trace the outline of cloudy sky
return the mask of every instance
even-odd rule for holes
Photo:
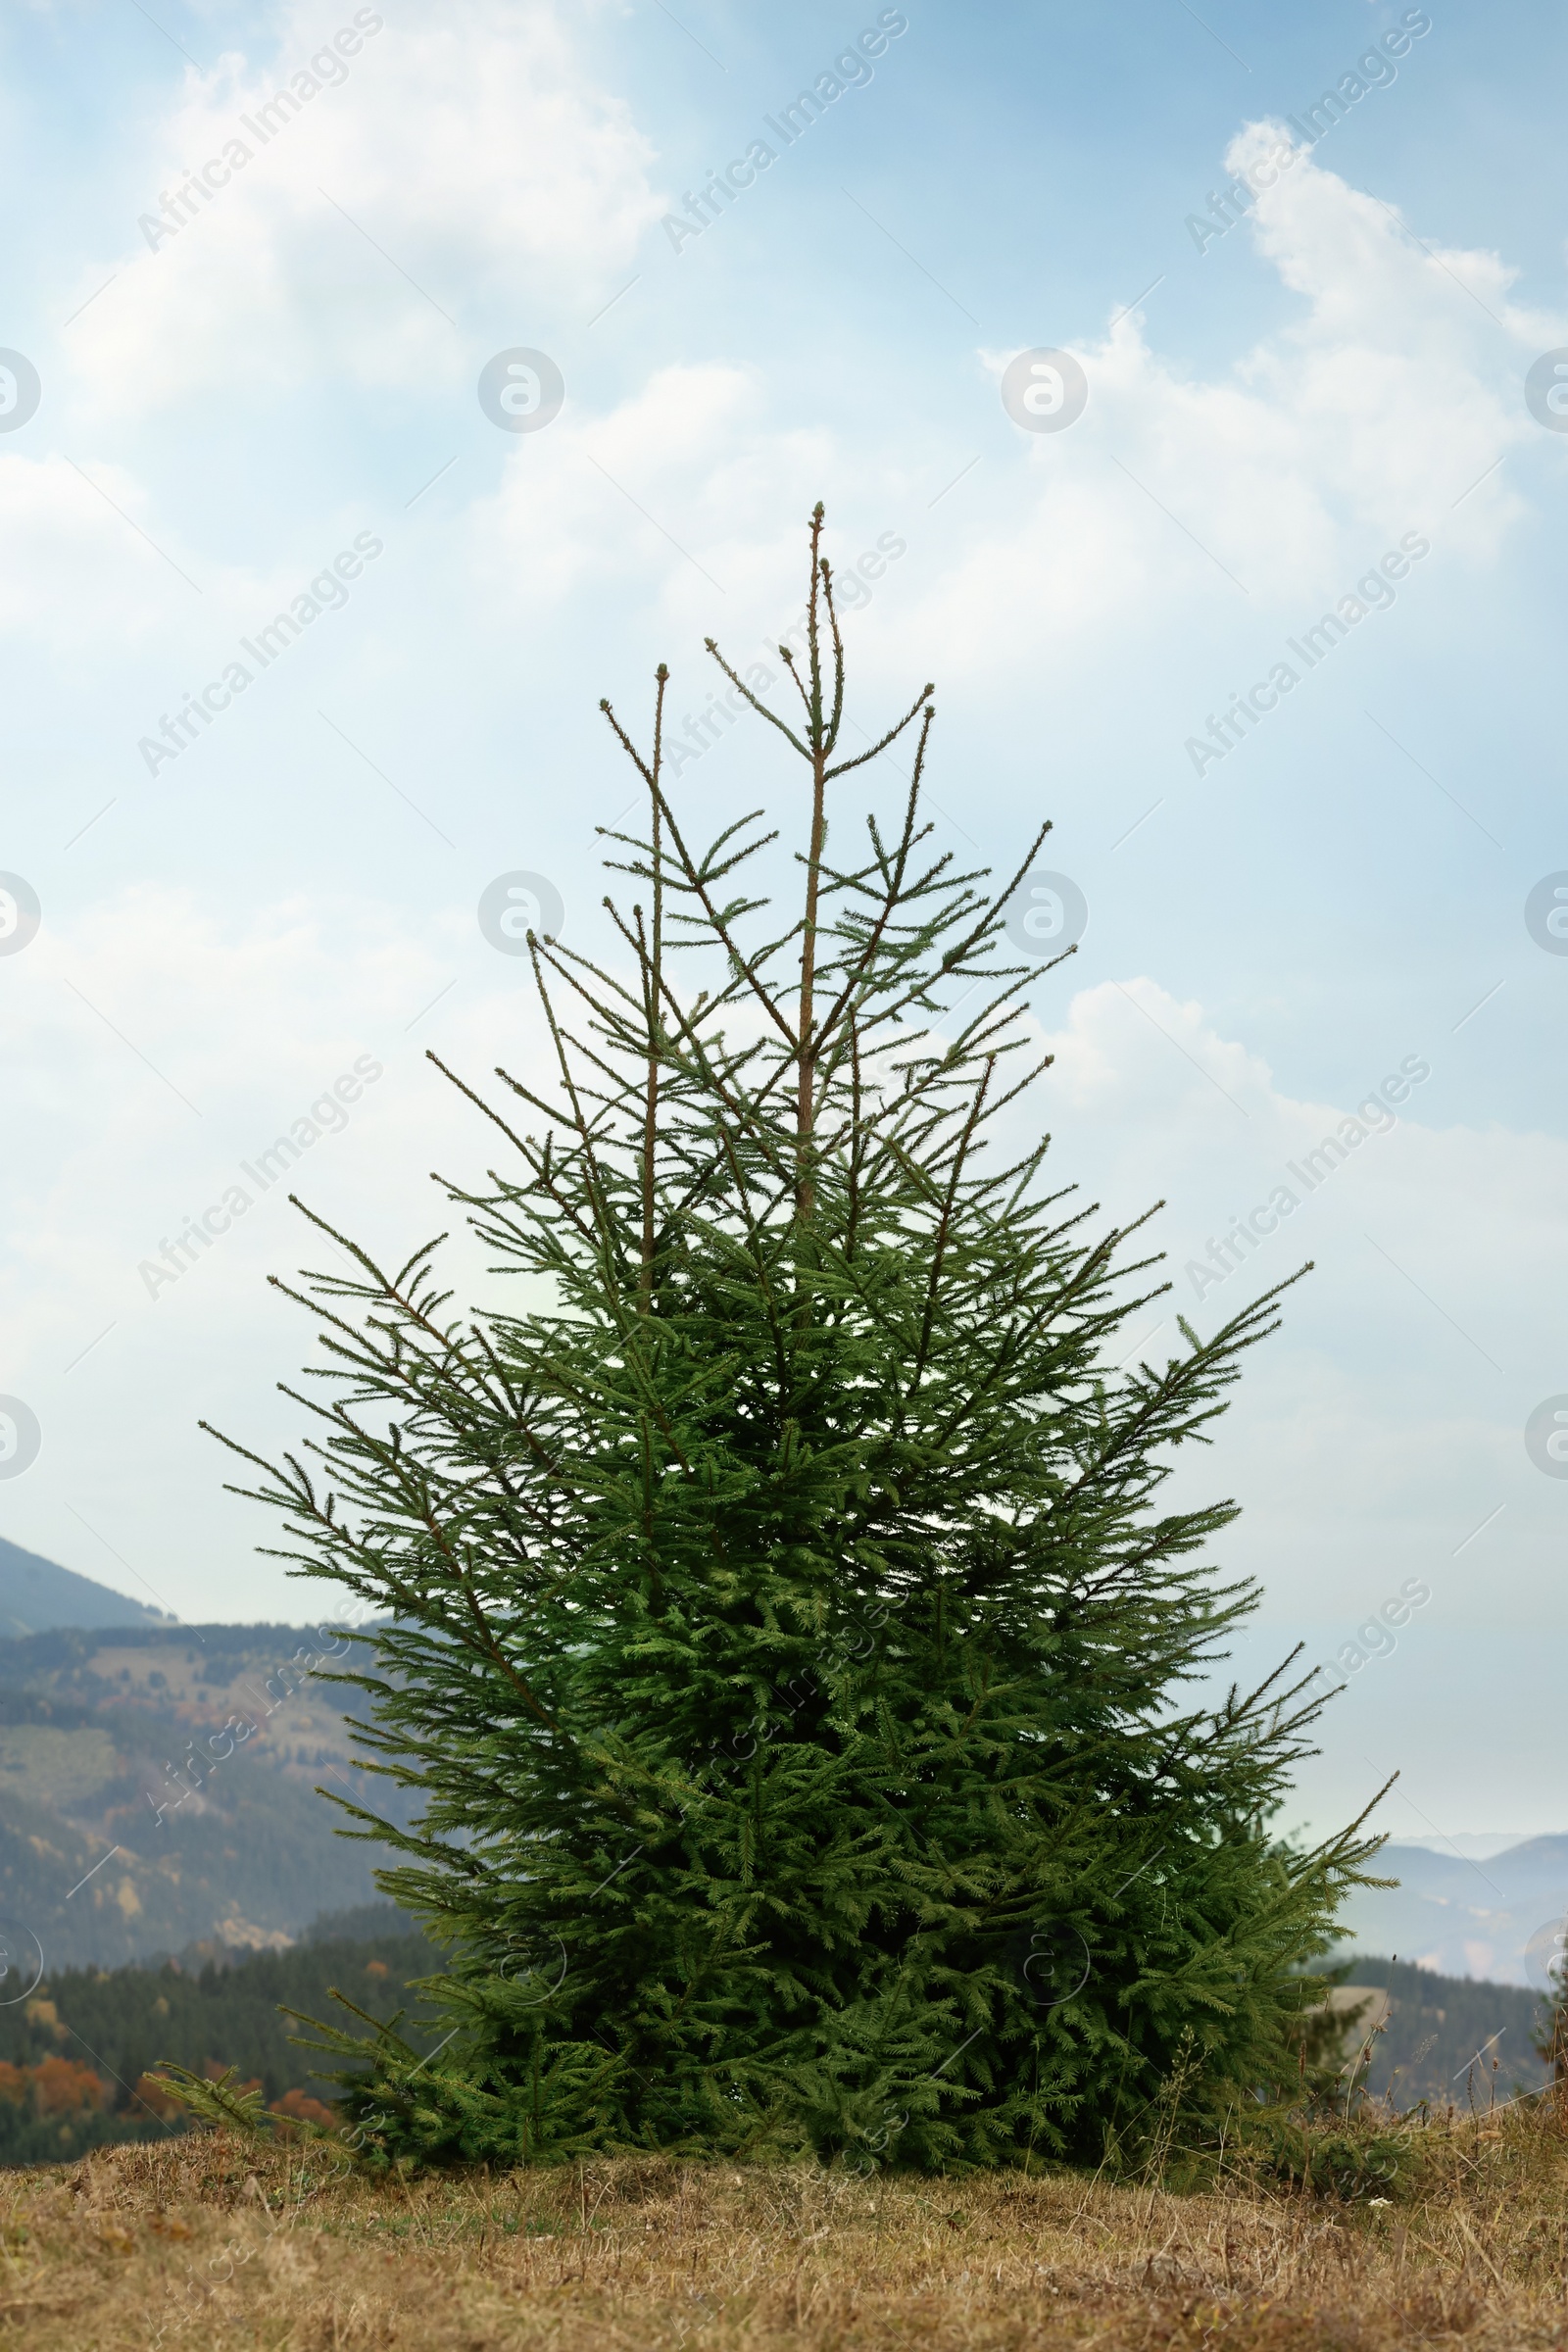
[[[595,835],[630,799],[597,698],[636,709],[662,657],[683,725],[708,704],[704,635],[750,660],[799,607],[803,517],[820,495],[840,564],[870,558],[849,629],[858,722],[873,728],[928,675],[940,683],[934,803],[946,846],[1000,866],[1049,814],[1050,860],[1088,904],[1080,950],[1033,992],[1057,1058],[1042,1099],[1059,1175],[1121,1216],[1159,1199],[1176,1312],[1204,1328],[1312,1257],[1194,1489],[1245,1503],[1224,1554],[1266,1590],[1242,1672],[1298,1640],[1352,1667],[1297,1809],[1325,1827],[1401,1771],[1379,1819],[1398,1833],[1559,1829],[1565,1480],[1526,1427],[1568,1387],[1568,1102],[1552,876],[1568,877],[1559,709],[1568,364],[1561,16],[1542,5],[1134,0],[1131,9],[867,7],[448,0],[436,7],[19,0],[0,25],[0,159],[11,223],[0,329],[0,602],[8,724],[0,817],[0,1044],[5,1069],[0,1532],[188,1619],[306,1615],[195,1422],[203,1414],[266,1447],[297,1427],[275,1387],[305,1352],[306,1329],[264,1282],[301,1259],[293,1212],[241,1169],[301,1119],[321,1130],[296,1179],[321,1211],[390,1254],[437,1226],[430,1167],[471,1174],[488,1149],[421,1057],[526,1067],[539,1043],[520,964],[489,944],[475,907],[498,875],[544,876],[577,944],[601,937]],[[706,819],[790,789],[767,745],[737,728],[686,764],[680,790]],[[143,1271],[236,1185],[252,1202],[175,1280]],[[1253,1241],[1221,1281],[1209,1253],[1241,1218]]]

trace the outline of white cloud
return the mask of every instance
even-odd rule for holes
[[[12,449],[0,454],[0,623],[9,637],[74,663],[85,642],[94,644],[99,676],[135,664],[141,706],[161,693],[166,703],[193,682],[190,663],[220,667],[238,652],[232,638],[262,626],[307,586],[310,563],[324,564],[350,541],[363,515],[314,516],[299,559],[265,571],[217,557],[209,546],[190,547],[156,504],[135,466],[97,455],[84,466],[55,453],[38,458]],[[181,665],[177,676],[148,666],[152,654]],[[37,683],[28,653],[27,682]]]
[[[397,910],[355,900],[290,900],[239,920],[204,908],[179,890],[138,884],[47,930],[6,969],[14,1074],[8,1086],[6,1273],[0,1295],[0,1390],[25,1397],[44,1424],[44,1453],[6,1494],[6,1532],[32,1548],[130,1590],[107,1561],[87,1556],[74,1512],[100,1531],[187,1617],[241,1616],[279,1608],[276,1570],[240,1564],[249,1541],[270,1541],[261,1519],[221,1495],[221,1467],[195,1428],[200,1415],[265,1444],[298,1442],[300,1415],[274,1393],[314,1351],[310,1330],[268,1290],[267,1276],[337,1260],[286,1203],[291,1190],[365,1247],[399,1265],[416,1243],[453,1226],[449,1262],[462,1301],[496,1291],[429,1171],[479,1179],[506,1147],[422,1056],[426,1042],[482,1093],[498,1060],[537,1083],[545,1071],[523,965],[500,957],[479,939],[470,913],[440,915],[416,939]],[[237,1186],[249,1196],[198,1248],[188,1226]],[[358,1065],[363,1090],[339,1116],[331,1094]],[[299,1154],[265,1167],[261,1155],[282,1135]],[[148,1282],[140,1269],[173,1263],[176,1280]]]
[[[450,625],[481,637],[606,582],[626,585],[693,642],[715,627],[737,648],[776,632],[798,599],[801,516],[821,491],[840,528],[846,513],[907,532],[916,560],[856,631],[862,664],[907,663],[910,646],[941,647],[944,685],[1018,671],[1079,677],[1085,657],[1125,662],[1132,642],[1155,661],[1204,613],[1262,628],[1269,659],[1408,530],[1427,527],[1444,554],[1490,561],[1524,506],[1497,471],[1455,510],[1451,501],[1536,429],[1518,401],[1519,359],[1565,329],[1510,302],[1510,270],[1492,254],[1425,253],[1393,212],[1301,153],[1239,229],[1308,308],[1215,377],[1191,376],[1163,358],[1139,315],[1120,318],[1086,356],[1094,393],[1077,426],[1016,447],[1015,465],[975,474],[973,519],[955,527],[956,504],[926,522],[911,438],[858,452],[827,425],[778,421],[758,369],[718,360],[665,364],[607,412],[573,398],[548,433],[508,444],[500,485],[473,498],[425,557]],[[467,289],[566,282],[624,268],[656,209],[644,138],[621,105],[584,87],[555,18],[472,0],[449,20],[406,33],[390,24],[172,244],[139,259],[81,320],[86,382],[150,402],[210,378],[283,388],[306,374],[445,386],[471,366],[464,341],[320,201],[318,183],[330,189],[438,298],[454,270]],[[108,577],[153,586],[132,604],[138,635],[187,592],[105,509],[90,530],[124,533],[109,571],[72,554],[94,495],[74,474],[10,493],[54,538],[55,614]],[[196,161],[318,35],[296,10],[270,75],[230,59],[213,77],[191,75],[173,153]],[[242,629],[267,606],[270,587],[208,564],[202,582]],[[133,517],[143,510],[134,480],[91,464]],[[1254,124],[1228,151],[1233,172],[1277,132]],[[464,149],[438,171],[415,163],[425,136]],[[956,528],[940,580],[923,561]],[[1222,703],[1233,679],[1214,676],[1196,700]],[[464,112],[473,82],[483,87],[476,125]],[[12,602],[29,622],[22,572]],[[1431,594],[1427,571],[1399,594]]]
[[[59,456],[34,459],[19,449],[0,454],[0,624],[12,639],[22,635],[67,661],[101,631],[111,631],[122,648],[137,649],[172,617],[187,618],[194,599],[153,545],[126,522],[152,522],[144,490],[128,467],[96,461],[86,475]]]
[[[238,924],[200,907],[182,892],[141,883],[45,932],[12,967],[9,1021],[18,1055],[12,1108],[8,1352],[51,1367],[75,1324],[147,1311],[148,1293],[135,1270],[279,1134],[285,1134],[362,1054],[380,1059],[390,1075],[342,1130],[328,1109],[320,1145],[301,1153],[299,1182],[340,1190],[345,1169],[360,1159],[360,1131],[372,1117],[380,1142],[372,1214],[390,1248],[428,1218],[429,1153],[472,1138],[470,1118],[419,1060],[426,1034],[472,1070],[517,1054],[520,973],[482,946],[469,919],[448,913],[416,939],[391,908],[318,898],[276,905]],[[250,1282],[277,1236],[259,1246],[260,1218],[182,1275],[180,1296],[203,1325],[200,1297],[225,1321],[234,1311],[233,1280]],[[426,1031],[418,1015],[440,994],[446,1010]]]
[[[514,612],[552,607],[563,592],[586,583],[626,582],[659,599],[671,624],[686,631],[688,645],[713,625],[715,612],[763,615],[776,629],[785,616],[780,577],[804,595],[804,517],[838,456],[833,437],[820,429],[781,429],[765,416],[765,389],[753,369],[712,363],[663,366],[609,413],[595,416],[568,406],[548,440],[514,444],[497,490],[467,511],[465,542],[454,554],[455,570],[477,568],[482,606],[505,623]]]
[[[233,51],[209,73],[188,69],[178,105],[148,133],[146,214],[201,170],[236,139],[250,160],[229,159],[233,176],[154,251],[131,220],[119,278],[73,329],[77,401],[113,416],[204,390],[282,391],[328,370],[356,383],[447,384],[468,373],[471,356],[463,322],[476,310],[525,316],[530,302],[581,292],[586,310],[603,280],[625,268],[641,233],[662,208],[647,179],[652,151],[624,104],[587,81],[564,18],[543,0],[460,0],[423,17],[387,18],[353,57],[336,59],[320,9],[298,0],[278,13],[275,56],[265,68]]]
[[[1341,592],[1405,531],[1424,529],[1466,558],[1490,560],[1525,505],[1499,475],[1454,505],[1498,459],[1537,434],[1517,392],[1521,361],[1568,335],[1563,323],[1509,301],[1514,272],[1493,253],[1426,249],[1396,212],[1298,151],[1239,230],[1307,306],[1304,316],[1257,343],[1218,378],[1192,377],[1161,357],[1135,311],[1081,352],[1092,389],[1086,415],[1063,434],[1042,434],[1021,451],[1025,483],[1014,474],[925,607],[921,626],[957,666],[991,674],[1026,660],[1068,667],[1108,631],[1123,653],[1134,633],[1218,596],[1254,614],[1271,611],[1290,623],[1313,618],[1314,602]],[[1227,150],[1226,170],[1238,173],[1286,135],[1275,124],[1250,123]],[[1011,353],[981,355],[997,378]],[[1157,331],[1162,297],[1152,297],[1146,315]]]
[[[1064,1159],[1087,1158],[1119,1217],[1142,1205],[1154,1185],[1169,1198],[1168,1244],[1185,1261],[1282,1186],[1297,1193],[1298,1205],[1251,1250],[1235,1249],[1236,1272],[1218,1287],[1204,1286],[1204,1327],[1242,1292],[1291,1270],[1327,1213],[1376,1231],[1394,1255],[1443,1273],[1444,1300],[1463,1322],[1494,1327],[1501,1310],[1527,1327],[1534,1317],[1533,1284],[1546,1267],[1568,1268],[1568,1142],[1545,1133],[1435,1121],[1427,1089],[1444,1075],[1442,1055],[1422,1036],[1370,1055],[1356,1091],[1340,1104],[1295,1098],[1278,1085],[1264,1057],[1219,1030],[1198,1002],[1176,1000],[1151,978],[1102,982],[1074,996],[1060,1030],[1044,1034],[1054,1064],[1043,1087],[1041,1112],[1056,1131]],[[1199,1311],[1191,1282],[1177,1286],[1184,1311]]]
[[[1540,1355],[1539,1299],[1568,1283],[1568,1141],[1494,1125],[1440,1124],[1432,1108],[1443,1067],[1419,1038],[1369,1062],[1357,1092],[1339,1104],[1291,1096],[1260,1057],[1146,977],[1081,991],[1044,1044],[1056,1055],[1034,1114],[1054,1131],[1051,1175],[1102,1201],[1105,1219],[1126,1223],[1161,1197],[1166,1205],[1141,1238],[1166,1252],[1170,1290],[1129,1334],[1163,1323],[1152,1356],[1175,1347],[1178,1313],[1206,1334],[1311,1258],[1315,1270],[1286,1298],[1284,1334],[1251,1359],[1218,1448],[1183,1474],[1203,1492],[1242,1493],[1249,1512],[1227,1551],[1265,1578],[1272,1613],[1292,1620],[1362,1612],[1406,1572],[1432,1573],[1444,1613],[1509,1561],[1494,1603],[1506,1616],[1557,1607],[1551,1548],[1560,1490],[1531,1466],[1522,1444],[1525,1415],[1561,1379]],[[1224,1281],[1197,1286],[1190,1271],[1284,1186],[1297,1203],[1247,1249],[1233,1239]],[[1364,1140],[1352,1144],[1347,1124],[1388,1078],[1407,1088],[1390,1125],[1363,1109]],[[1508,1515],[1489,1544],[1455,1554],[1471,1530],[1501,1501]],[[1344,1158],[1306,1159],[1326,1137],[1340,1140]]]

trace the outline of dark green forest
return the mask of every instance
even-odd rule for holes
[[[1371,2055],[1355,2079],[1371,2093],[1404,2110],[1423,2098],[1437,2105],[1483,2108],[1546,2082],[1549,2070],[1533,2045],[1547,2004],[1530,1988],[1440,1976],[1411,1963],[1356,1956],[1349,1974],[1355,1984],[1388,1989],[1392,2004],[1386,2028],[1373,2038]]]
[[[163,2061],[215,2075],[235,2066],[243,2083],[259,2082],[268,2106],[300,2112],[299,2100],[319,2101],[325,2086],[312,2075],[313,2054],[290,2041],[301,2029],[281,2011],[286,2007],[324,2017],[333,2007],[332,1987],[380,2018],[408,2009],[404,2033],[421,2049],[424,2005],[405,1990],[408,1981],[436,1972],[441,1956],[391,1905],[373,1904],[318,1922],[310,1938],[290,1950],[231,1960],[200,1947],[156,1966],[52,1971],[25,2001],[0,2008],[0,2165],[71,2160],[107,2141],[162,2137],[185,2128],[183,2113],[143,2079]]]

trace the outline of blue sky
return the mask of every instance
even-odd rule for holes
[[[420,1057],[525,1063],[539,1043],[517,966],[485,943],[473,909],[497,873],[547,875],[579,941],[598,937],[595,833],[630,797],[596,710],[602,692],[633,711],[662,657],[681,718],[706,704],[705,634],[745,656],[786,627],[799,602],[803,516],[821,495],[840,559],[897,545],[848,630],[865,725],[938,679],[935,802],[949,846],[1001,866],[1041,818],[1091,910],[1080,952],[1034,992],[1057,1059],[1042,1104],[1064,1175],[1123,1216],[1160,1196],[1177,1305],[1202,1326],[1310,1254],[1315,1262],[1195,1485],[1247,1505],[1224,1555],[1265,1584],[1245,1665],[1298,1638],[1330,1657],[1409,1579],[1432,1592],[1332,1708],[1298,1809],[1326,1824],[1400,1768],[1392,1829],[1559,1829],[1554,1759],[1567,1487],[1530,1461],[1525,1422],[1567,1384],[1568,1155],[1559,1049],[1568,966],[1526,930],[1528,892],[1568,862],[1557,716],[1565,436],[1531,415],[1525,375],[1567,340],[1561,17],[1544,9],[1355,5],[745,11],[724,6],[154,7],[61,2],[8,12],[0,98],[9,239],[0,342],[38,369],[38,412],[0,439],[0,588],[9,743],[0,782],[0,863],[39,896],[38,937],[0,963],[8,1120],[0,1379],[44,1432],[37,1461],[0,1486],[0,1524],[13,1539],[193,1618],[304,1613],[193,1425],[201,1413],[268,1445],[293,1427],[276,1390],[304,1342],[263,1278],[298,1261],[280,1186],[156,1298],[137,1269],[363,1057],[380,1071],[311,1151],[311,1200],[389,1251],[435,1223],[426,1172],[478,1152]],[[1220,1287],[1189,1269],[1407,1061],[1429,1073]],[[323,576],[319,615],[173,759],[137,748]],[[516,347],[548,353],[565,383],[561,414],[541,432],[498,431],[475,396],[484,364]],[[1089,404],[1064,432],[1020,431],[999,396],[1007,362],[1041,347],[1077,357]],[[690,764],[681,788],[706,819],[791,789],[765,743],[736,731]],[[765,125],[882,20],[886,46],[790,145]],[[761,138],[776,158],[696,237],[666,226],[710,176]],[[1221,759],[1189,748],[1281,660],[1298,679]],[[236,136],[253,151],[174,235],[139,225]],[[1389,559],[1398,577],[1311,668],[1287,650]],[[325,53],[319,88],[263,141],[241,125]],[[1245,171],[1258,191],[1221,235],[1190,225]],[[1344,117],[1312,144],[1288,126],[1329,89]]]

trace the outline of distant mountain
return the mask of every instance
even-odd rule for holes
[[[0,1640],[21,1638],[55,1629],[72,1628],[89,1629],[168,1623],[159,1612],[0,1538]]]
[[[373,1866],[393,1859],[384,1846],[336,1835],[346,1816],[316,1792],[321,1785],[350,1801],[405,1824],[410,1800],[391,1783],[368,1775],[351,1744],[340,1691],[325,1679],[333,1661],[296,1627],[161,1624],[55,1631],[0,1643],[0,1950],[21,1968],[110,1967],[197,1944],[282,1951],[320,1910],[342,1911],[374,1900]]]
[[[1528,1834],[1518,1830],[1508,1832],[1457,1833],[1451,1836],[1437,1835],[1431,1836],[1407,1835],[1400,1838],[1401,1844],[1473,1860],[1483,1861],[1526,1841]]]
[[[1443,1976],[1423,1967],[1357,1955],[1352,1972],[1356,1984],[1344,1987],[1336,2006],[1350,2008],[1355,1990],[1373,1995],[1357,2029],[1347,2038],[1354,2083],[1405,2110],[1423,2098],[1438,2107],[1484,2108],[1545,2083],[1550,2072],[1534,2045],[1544,2020],[1544,2002],[1532,1991],[1503,1984]]]
[[[1486,1979],[1504,1984],[1540,1986],[1552,1933],[1568,1917],[1568,1834],[1532,1838],[1484,1859],[1391,1843],[1372,1865],[1378,1874],[1398,1880],[1396,1887],[1357,1890],[1341,1913],[1342,1934],[1361,1951],[1396,1954],[1399,1959],[1456,1978]]]

